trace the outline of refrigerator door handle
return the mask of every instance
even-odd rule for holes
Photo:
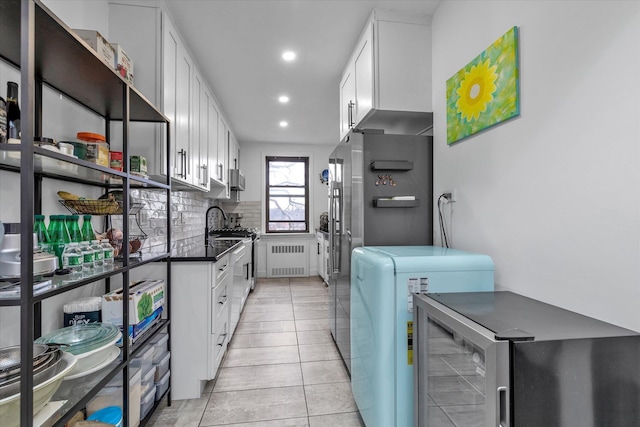
[[[497,410],[498,420],[498,427],[510,427],[509,398],[508,388],[504,386],[497,387],[497,402],[498,406]]]
[[[348,243],[352,243],[352,235],[350,230],[348,228],[346,231],[348,241],[350,242]]]

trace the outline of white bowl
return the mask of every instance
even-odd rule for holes
[[[81,354],[77,354],[78,363],[70,374],[71,376],[76,377],[77,374],[85,372],[104,362],[106,358],[113,355],[113,346],[121,339],[122,335],[119,331],[116,337],[102,346]]]
[[[60,386],[64,378],[75,366],[77,362],[76,356],[65,352],[62,361],[65,365],[59,373],[46,381],[37,385],[33,389],[33,395],[34,415],[43,408]],[[20,427],[20,393],[16,394],[0,400],[0,426],[5,427]],[[30,424],[23,421],[23,425]]]

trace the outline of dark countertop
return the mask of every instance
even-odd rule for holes
[[[184,262],[201,261],[214,262],[218,260],[235,249],[239,245],[243,242],[239,240],[215,239],[211,241],[209,247],[204,247],[204,236],[200,236],[195,238],[183,239],[172,242],[171,258],[172,262]]]

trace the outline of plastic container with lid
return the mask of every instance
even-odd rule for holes
[[[155,385],[152,383],[151,387],[149,387],[146,393],[142,395],[140,406],[141,419],[144,419],[149,413],[153,406],[155,400],[156,390]]]
[[[145,372],[143,372],[141,380],[141,392],[143,396],[149,389],[154,387],[155,379],[155,374],[156,370],[154,366],[152,366]]]
[[[153,363],[154,347],[153,345],[149,345],[143,349],[137,356],[132,359],[133,361],[137,361],[140,363],[141,369],[143,373],[147,372],[153,368]]]
[[[169,369],[170,356],[170,352],[166,352],[165,354],[158,363],[154,363],[154,365],[156,369],[155,375],[154,377],[155,381],[159,381],[166,373]]]
[[[88,415],[91,415],[99,410],[109,406],[115,406],[122,407],[123,397],[123,378],[121,374],[115,377],[90,401],[87,403],[86,410]],[[141,379],[141,369],[132,362],[129,368],[129,425],[132,427],[137,427],[140,421]]]
[[[152,339],[151,343],[154,347],[153,362],[154,364],[158,364],[162,359],[168,351],[168,333],[159,333]]]
[[[77,139],[84,143],[86,147],[85,160],[89,161],[108,168],[110,166],[109,151],[109,146],[104,135],[88,132],[77,132]]]
[[[160,381],[156,382],[155,385],[156,392],[155,395],[155,400],[157,401],[161,399],[162,397],[167,391],[169,387],[170,371],[167,371]]]

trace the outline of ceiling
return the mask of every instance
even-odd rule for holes
[[[314,0],[166,0],[174,21],[185,40],[204,79],[208,81],[239,142],[318,144],[335,145],[339,138],[339,83],[342,72],[372,8],[381,8],[431,16],[441,0],[424,1]],[[296,60],[287,63],[280,58],[283,50],[294,50],[297,54]],[[278,97],[285,94],[291,99],[287,104],[278,103]],[[283,129],[278,125],[283,120],[290,124]]]

